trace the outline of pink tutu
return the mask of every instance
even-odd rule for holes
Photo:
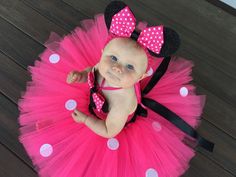
[[[148,117],[144,117],[138,116],[135,122],[130,124],[126,127],[116,136],[112,138],[104,138],[96,134],[83,124],[76,123],[71,116],[72,111],[76,108],[86,114],[91,115],[88,109],[89,99],[89,88],[87,83],[79,84],[67,84],[66,81],[67,74],[72,70],[82,70],[87,67],[95,65],[99,60],[108,34],[104,20],[103,15],[97,15],[94,20],[88,20],[82,21],[82,28],[78,27],[70,34],[61,38],[54,33],[50,36],[49,40],[45,43],[46,49],[40,56],[41,60],[37,60],[34,66],[28,67],[32,75],[32,81],[27,83],[27,90],[19,101],[19,107],[20,111],[19,122],[21,126],[20,131],[20,141],[24,146],[27,152],[41,177],[156,177],[174,177],[181,176],[189,167],[189,162],[195,154],[195,150],[184,143],[183,138],[187,135],[163,117],[148,109]],[[178,115],[192,127],[195,128],[200,124],[200,117],[205,100],[205,96],[197,96],[195,93],[195,86],[188,84],[192,80],[191,73],[193,64],[189,61],[177,57],[173,57],[165,74],[158,83],[146,96],[157,101]],[[155,58],[156,62],[154,68],[160,64],[162,58]],[[141,82],[141,90],[143,89],[149,78]]]

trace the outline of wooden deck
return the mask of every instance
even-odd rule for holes
[[[197,155],[192,159],[190,168],[183,177],[231,177],[236,176],[236,66],[236,17],[204,0],[191,1],[187,0],[143,0],[127,0],[126,3],[131,6],[138,19],[144,19],[150,24],[163,24],[175,29],[180,35],[182,40],[182,45],[177,55],[182,56],[194,61],[195,65],[193,72],[194,83],[197,87],[198,93],[207,95],[207,102],[205,107],[201,125],[197,131],[202,135],[215,143],[215,150],[212,154],[201,148],[197,148]],[[18,141],[18,126],[17,119],[19,112],[17,108],[17,102],[21,94],[26,89],[26,82],[30,80],[30,76],[26,69],[28,66],[33,64],[37,57],[45,48],[43,44],[52,30],[61,35],[65,35],[79,25],[80,20],[87,18],[92,18],[94,14],[103,12],[104,9],[109,0],[0,0],[0,80],[1,98],[0,105],[0,177],[36,177],[37,175],[30,160],[27,156],[22,146]]]

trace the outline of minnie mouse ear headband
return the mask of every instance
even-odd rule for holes
[[[156,57],[166,57],[171,55],[176,52],[180,45],[180,39],[178,34],[172,29],[165,27],[162,25],[158,26],[148,27],[144,29],[140,32],[136,29],[136,20],[134,15],[128,6],[124,2],[118,1],[113,1],[105,8],[105,22],[110,34],[114,35],[116,37],[128,37],[134,40],[140,44],[144,49],[147,49],[150,54]]]

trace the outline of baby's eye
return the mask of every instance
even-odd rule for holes
[[[134,66],[130,64],[129,63],[126,67],[130,70],[134,70]]]
[[[118,60],[115,56],[111,55],[111,60],[113,61],[117,61]]]

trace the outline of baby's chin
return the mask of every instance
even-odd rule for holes
[[[109,73],[107,73],[104,78],[105,78],[107,83],[111,86],[116,87],[122,87],[121,84],[120,79],[117,78]]]

